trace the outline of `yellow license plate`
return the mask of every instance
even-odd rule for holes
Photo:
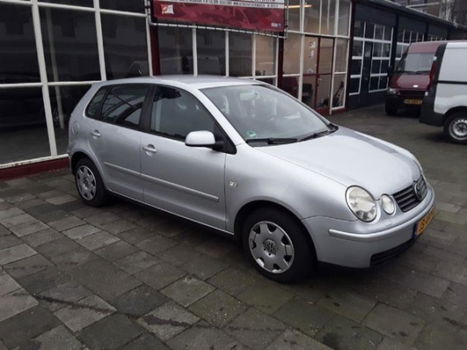
[[[422,234],[425,230],[429,224],[432,220],[434,216],[434,211],[433,209],[418,222],[416,228],[415,232],[415,236],[418,236]]]
[[[420,105],[422,104],[422,100],[420,99],[404,99],[404,104],[416,105]]]

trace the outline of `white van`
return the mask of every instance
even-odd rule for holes
[[[467,144],[467,41],[452,41],[444,44],[439,47],[435,55],[430,75],[431,84],[425,95],[422,106],[420,122],[435,126],[443,126],[445,134],[454,142],[458,143]]]

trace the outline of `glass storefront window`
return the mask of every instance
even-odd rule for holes
[[[303,77],[302,90],[302,102],[306,104],[311,107],[314,107],[316,88],[316,76],[305,76]]]
[[[304,0],[304,31],[311,33],[319,33],[320,27],[320,22],[319,24],[320,18],[320,0]]]
[[[314,37],[304,37],[304,50],[303,61],[304,59],[303,70],[304,74],[317,74],[318,44],[318,38]]]
[[[282,82],[282,89],[291,95],[297,98],[298,98],[298,91],[299,77],[283,77]]]
[[[338,26],[338,35],[343,35],[347,36],[349,33],[350,10],[350,1],[348,0],[339,0],[339,5]]]
[[[346,74],[335,74],[334,76],[333,97],[333,103],[332,107],[335,108],[343,107],[344,105],[345,93],[345,88]]]
[[[328,108],[330,105],[329,96],[330,98],[331,80],[331,76],[330,74],[328,75],[321,75],[317,92],[316,108]]]
[[[298,74],[300,71],[300,54],[301,40],[301,36],[296,34],[289,34],[287,38],[285,39],[284,44],[284,57],[283,68],[284,74]]]
[[[0,36],[1,40],[0,47],[0,83],[38,82],[40,79],[32,20],[32,14],[29,6],[25,6],[1,3],[0,8]]]
[[[40,8],[42,34],[46,61],[48,81],[81,81],[100,80],[100,74],[96,32],[94,14],[88,12],[47,8]]]
[[[122,11],[135,12],[144,12],[144,0],[100,0],[100,7],[104,9],[109,9]],[[86,0],[84,1],[88,1],[90,0]]]
[[[334,44],[333,39],[321,38],[320,43],[320,56],[319,69],[319,73],[331,73],[333,58],[333,46]]]
[[[79,86],[63,86],[49,87],[49,91],[51,102],[52,114],[56,140],[57,144],[57,150],[58,154],[65,154],[66,152],[68,141],[68,126],[72,111],[81,98],[86,93],[90,86],[86,85],[81,85]]]
[[[300,29],[300,13],[301,1],[299,0],[289,0],[288,5],[288,21],[287,26],[288,24],[288,30],[292,30],[299,31]]]
[[[337,72],[346,72],[347,70],[347,50],[348,40],[344,39],[336,39],[336,45],[335,64],[334,71]]]
[[[276,40],[275,38],[259,35],[257,35],[255,41],[256,39],[256,69],[255,76],[275,75],[276,71],[275,67],[276,61]]]
[[[223,31],[203,30],[198,29],[196,32],[197,34],[197,45],[198,67],[198,73],[202,74],[225,75],[225,34]]]
[[[231,32],[229,35],[229,76],[252,76],[252,35],[248,34]]]
[[[355,20],[354,25],[354,30],[353,35],[354,37],[358,37],[362,38],[364,35],[364,26],[365,26],[364,22],[363,22],[359,20]]]
[[[0,95],[0,164],[30,159],[47,156],[50,156],[50,151],[41,88],[16,88],[14,89],[2,89]]]
[[[104,47],[106,65],[107,79],[127,78],[135,76],[148,75],[148,62],[146,36],[146,19],[109,14],[102,14],[102,23]]]
[[[323,34],[334,35],[335,23],[335,1],[338,1],[336,0],[322,0],[321,3],[321,29],[320,33]]]
[[[187,28],[177,28],[161,26],[153,30],[158,30],[158,41],[159,49],[160,71],[161,74],[193,74],[193,55],[192,30]]]
[[[45,2],[49,3],[62,4],[78,6],[89,7],[93,7],[93,0],[78,0],[80,1],[72,0],[39,0],[39,2]],[[102,4],[102,0],[101,0],[101,2]]]

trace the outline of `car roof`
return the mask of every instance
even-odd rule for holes
[[[140,83],[147,83],[167,85],[171,85],[181,87],[189,87],[197,89],[200,89],[216,87],[238,85],[248,85],[262,83],[262,82],[251,79],[209,75],[201,75],[197,76],[189,75],[161,75],[152,77],[148,76],[144,77],[138,77],[114,80],[96,83],[96,85],[102,86],[123,84]]]
[[[409,54],[410,53],[435,53],[438,47],[441,45],[446,43],[446,41],[429,41],[425,42],[419,42],[411,43],[408,49]]]

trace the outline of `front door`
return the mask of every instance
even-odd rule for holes
[[[209,112],[194,96],[183,90],[171,87],[158,86],[153,97],[149,123],[146,127],[148,132],[142,136],[141,158],[142,174],[144,182],[144,201],[148,204],[208,225],[221,229],[225,229],[225,201],[224,190],[226,154],[207,148],[187,147],[184,142],[186,135],[192,131],[207,130],[217,134],[217,126]]]

